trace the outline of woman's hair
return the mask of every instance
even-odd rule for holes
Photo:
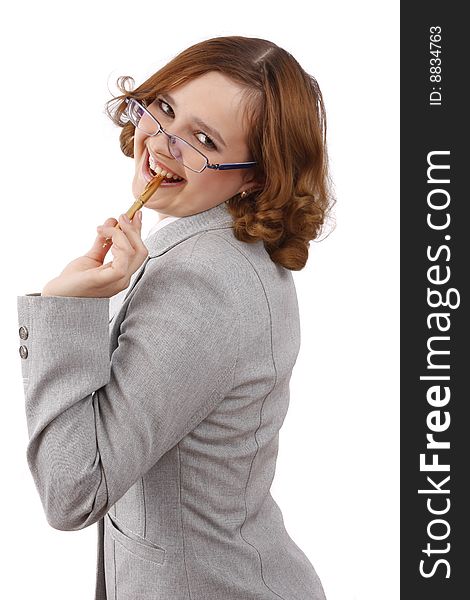
[[[244,91],[245,109],[243,114],[250,159],[259,162],[254,168],[254,176],[259,185],[243,198],[238,194],[226,201],[234,221],[233,232],[238,240],[251,243],[261,240],[273,261],[290,270],[301,270],[307,262],[309,242],[318,237],[335,201],[329,174],[326,138],[326,115],[321,91],[314,77],[306,73],[290,53],[273,43],[263,39],[235,36],[210,38],[195,44],[182,52],[133,91],[126,90],[127,81],[135,82],[131,76],[118,77],[117,85],[122,94],[107,102],[104,110],[114,123],[122,128],[120,139],[121,150],[126,156],[133,157],[135,126],[123,116],[126,108],[125,97],[131,97],[150,104],[158,94],[172,89],[210,71],[220,72],[241,85]]]

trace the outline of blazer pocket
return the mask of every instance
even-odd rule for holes
[[[166,553],[165,549],[150,541],[132,532],[126,528],[107,512],[106,519],[111,537],[130,553],[142,559],[158,564],[164,563]]]

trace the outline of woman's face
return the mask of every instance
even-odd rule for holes
[[[242,128],[242,87],[224,75],[214,70],[171,90],[170,96],[160,93],[148,108],[166,131],[179,136],[200,150],[208,159],[210,163],[243,162],[252,160],[246,144],[247,133]],[[135,174],[131,190],[136,199],[143,193],[148,181],[143,170],[148,169],[149,153],[175,174],[187,180],[183,184],[165,187],[161,185],[144,206],[160,213],[161,218],[168,215],[180,217],[195,214],[211,208],[225,201],[236,194],[252,187],[253,168],[221,171],[206,168],[201,173],[193,172],[171,156],[168,147],[168,138],[163,132],[152,138],[136,127],[134,141]],[[211,128],[211,132],[194,120],[201,120]]]

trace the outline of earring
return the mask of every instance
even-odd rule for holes
[[[240,195],[240,197],[244,199],[248,194],[252,192],[255,188],[251,188],[247,190],[244,190]]]

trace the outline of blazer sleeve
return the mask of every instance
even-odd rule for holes
[[[110,357],[109,334],[109,298],[49,297],[26,295],[17,297],[18,321],[23,353],[20,348],[29,441],[25,454],[49,524],[58,530],[78,530],[97,522],[133,484],[216,407],[232,387],[239,346],[238,310],[222,268],[192,257],[165,262],[164,269],[150,261],[142,278],[134,290],[121,326],[117,346]]]

